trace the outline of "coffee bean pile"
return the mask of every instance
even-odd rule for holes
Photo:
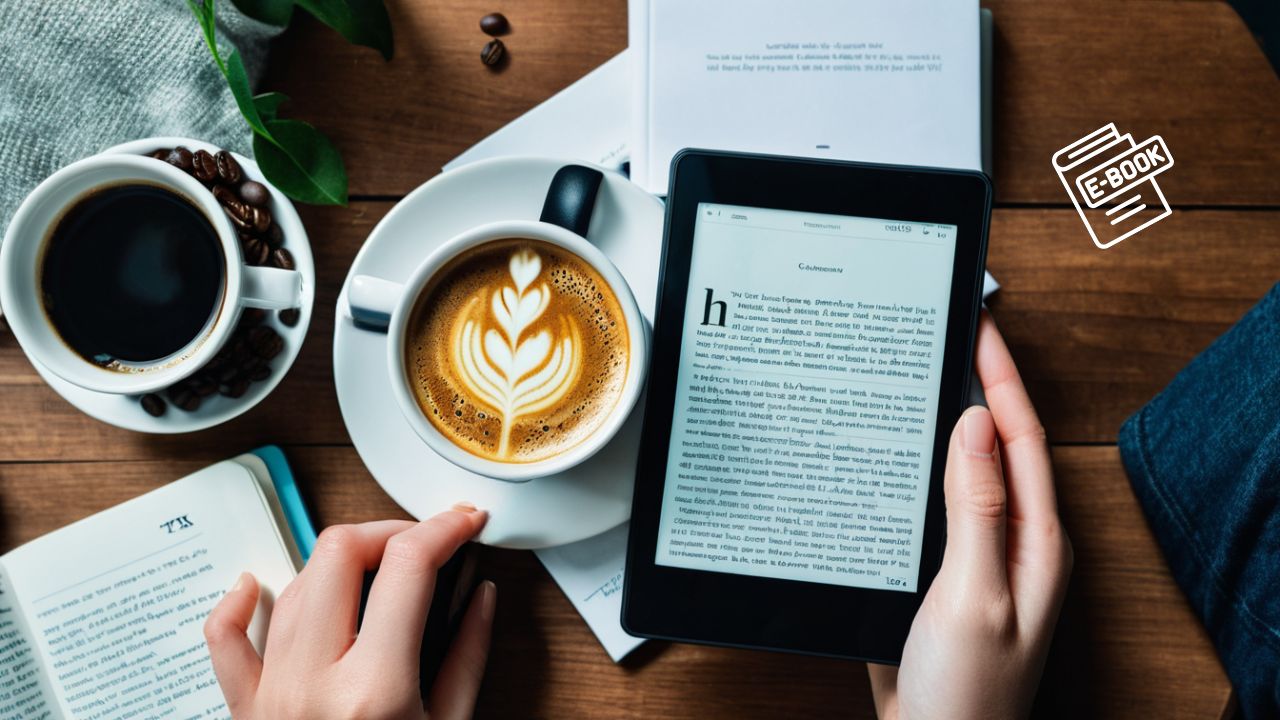
[[[481,53],[481,60],[487,66],[493,67],[498,65],[506,55],[506,45],[497,37],[510,31],[510,25],[506,17],[500,13],[490,13],[481,18],[480,25],[481,31],[493,38],[483,46]]]
[[[153,150],[149,157],[169,163],[193,176],[209,189],[235,227],[246,264],[291,270],[296,267],[292,255],[284,246],[285,237],[269,211],[270,193],[262,183],[245,178],[242,169],[232,154],[222,149],[216,153],[179,147]],[[239,323],[224,347],[199,371],[161,393],[153,393],[141,397],[141,407],[155,418],[164,415],[169,403],[187,412],[196,411],[206,398],[218,394],[234,399],[245,395],[251,383],[267,379],[271,373],[270,363],[284,348],[284,340],[274,329],[265,324],[266,310],[252,308],[243,310]],[[277,319],[287,327],[297,326],[301,311],[293,308],[278,311]]]

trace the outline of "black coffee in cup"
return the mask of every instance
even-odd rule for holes
[[[127,184],[101,189],[77,201],[58,221],[46,243],[41,268],[41,291],[45,312],[64,342],[87,361],[122,371],[168,358],[191,344],[204,331],[218,311],[224,291],[226,262],[218,234],[204,211],[174,191],[151,185]]]

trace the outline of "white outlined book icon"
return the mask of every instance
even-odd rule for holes
[[[1099,248],[1106,249],[1169,216],[1171,210],[1154,176],[1173,167],[1173,159],[1162,138],[1157,135],[1135,145],[1131,134],[1120,135],[1113,122],[1058,150],[1052,158],[1053,165],[1093,241]]]

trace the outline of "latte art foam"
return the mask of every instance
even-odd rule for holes
[[[629,365],[629,333],[620,304],[607,283],[591,266],[570,252],[542,240],[496,240],[467,252],[441,269],[422,294],[408,324],[405,364],[421,408],[434,427],[460,447],[480,457],[502,462],[525,463],[552,458],[580,443],[603,424],[621,396]]]

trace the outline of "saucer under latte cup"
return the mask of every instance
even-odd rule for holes
[[[537,221],[504,221],[480,226],[452,238],[427,257],[403,284],[368,276],[353,277],[348,298],[351,315],[362,327],[387,333],[387,360],[392,389],[402,413],[419,437],[440,455],[464,470],[496,479],[518,482],[559,473],[588,459],[607,444],[619,430],[635,406],[644,383],[649,340],[647,324],[625,280],[609,259],[586,239],[558,225]],[[454,260],[491,243],[523,239],[547,243],[567,251],[595,271],[607,283],[621,309],[627,332],[628,368],[612,406],[602,421],[581,440],[548,458],[530,462],[494,460],[470,452],[432,425],[414,387],[419,379],[412,377],[407,364],[409,322],[423,295],[440,272]],[[521,270],[512,264],[512,272],[519,275]]]
[[[245,308],[280,309],[298,307],[301,294],[301,275],[296,271],[246,265],[234,228],[213,195],[198,181],[181,170],[152,158],[125,154],[103,154],[80,160],[56,172],[34,189],[14,214],[0,249],[0,302],[10,327],[26,355],[65,381],[90,391],[118,395],[141,395],[169,387],[198,371],[227,343]],[[222,286],[206,324],[184,347],[167,357],[110,368],[92,362],[68,346],[49,318],[42,297],[41,279],[44,253],[54,231],[67,212],[97,191],[126,185],[148,185],[172,192],[196,208],[211,225],[222,253]]]

